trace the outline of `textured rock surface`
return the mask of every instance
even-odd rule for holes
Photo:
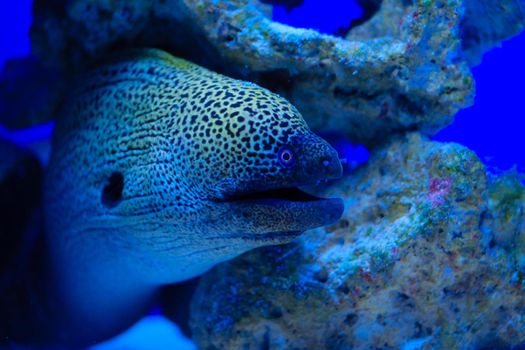
[[[368,164],[353,175],[327,188],[323,194],[342,195],[346,200],[346,210],[342,219],[332,227],[309,232],[294,244],[255,251],[218,267],[204,276],[193,300],[191,325],[197,345],[202,349],[490,349],[521,343],[525,338],[523,268],[520,268],[520,241],[524,235],[523,222],[524,188],[513,175],[488,181],[484,167],[472,152],[459,145],[430,142],[413,134],[396,140],[373,155]],[[512,231],[503,247],[498,236],[501,227]]]
[[[458,25],[463,57],[471,65],[480,63],[482,54],[498,45],[502,41],[522,31],[525,26],[525,3],[521,0],[484,1],[474,0],[464,0],[461,7],[457,7],[463,14]],[[429,15],[421,10],[426,5],[435,6],[440,2],[426,1],[400,0],[383,0],[379,9],[372,20],[352,30],[347,36],[348,40],[370,39],[380,37],[393,37],[409,42],[419,41],[412,36],[419,31],[406,29],[407,20],[409,25],[421,26],[422,21],[416,20],[422,15]],[[439,29],[440,24],[442,32],[451,23],[446,20],[441,23],[435,20],[430,22]],[[375,4],[378,0],[360,0],[365,4],[370,3]],[[432,27],[428,26],[422,30],[427,30]],[[450,33],[451,37],[458,33]],[[431,55],[432,51],[426,54]]]
[[[34,53],[43,59],[52,71],[61,70],[65,81],[108,51],[131,46],[153,46],[162,48],[224,73],[256,82],[281,94],[297,106],[312,127],[319,130],[336,128],[342,130],[356,142],[372,144],[384,139],[386,135],[406,130],[420,129],[429,134],[449,123],[456,112],[472,102],[473,82],[467,65],[461,54],[461,21],[476,22],[462,17],[464,5],[462,0],[418,0],[415,5],[403,5],[412,2],[385,0],[384,8],[367,24],[350,32],[348,40],[318,33],[312,30],[293,28],[268,20],[268,9],[255,0],[233,0],[223,1],[201,0],[112,1],[98,0],[50,1],[36,1],[32,34]],[[28,114],[22,123],[19,116],[0,116],[0,120],[12,126],[34,123],[52,118],[48,108],[38,115]],[[484,49],[517,32],[518,25],[506,31],[499,27],[497,35],[485,31]],[[509,12],[492,11],[495,23],[509,18]],[[482,1],[477,5],[483,8],[488,1]],[[516,15],[517,22],[524,19]]]

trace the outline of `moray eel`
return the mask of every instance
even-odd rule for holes
[[[284,99],[254,84],[229,78],[158,50],[150,49],[127,52],[113,58],[86,76],[67,99],[57,122],[53,143],[53,151],[45,181],[44,199],[49,267],[49,284],[55,286],[47,292],[53,301],[51,308],[61,311],[53,322],[57,324],[55,337],[68,344],[85,344],[111,337],[132,324],[147,311],[162,286],[186,280],[204,273],[215,265],[257,247],[287,243],[306,230],[330,224],[338,220],[343,210],[342,200],[317,198],[300,191],[298,187],[341,177],[342,169],[337,153],[328,143],[310,131],[297,109]]]

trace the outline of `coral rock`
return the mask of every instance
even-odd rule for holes
[[[514,180],[503,183],[489,181],[484,167],[473,153],[460,145],[430,142],[414,133],[405,138],[399,138],[376,152],[364,168],[323,190],[322,195],[341,196],[346,200],[346,209],[342,219],[331,227],[308,232],[293,244],[258,250],[219,266],[203,277],[192,302],[191,328],[197,345],[204,349],[475,349],[514,345],[525,339],[525,297],[522,273],[519,269],[519,235],[509,239],[505,248],[494,241],[494,231],[483,229],[487,217],[498,217],[504,213],[511,216],[506,222],[514,222],[522,212],[506,209],[524,204],[522,184]]]

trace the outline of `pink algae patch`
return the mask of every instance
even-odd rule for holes
[[[431,178],[429,184],[429,191],[427,195],[428,200],[430,201],[432,206],[439,206],[443,204],[450,190],[451,186],[451,180],[449,176],[445,178]]]

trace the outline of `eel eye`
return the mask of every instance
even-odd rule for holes
[[[293,166],[295,162],[295,156],[292,150],[287,147],[281,147],[278,152],[278,158],[279,162],[282,166],[287,168]]]

